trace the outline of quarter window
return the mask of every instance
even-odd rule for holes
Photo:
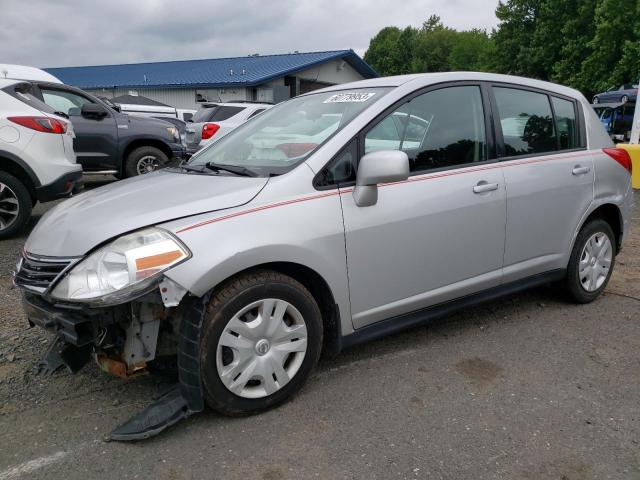
[[[494,92],[498,110],[504,143],[506,156],[514,156],[548,152],[557,150],[556,137],[551,108],[547,95],[539,93],[511,88],[494,88]]]
[[[420,172],[433,169],[449,167],[487,160],[487,148],[481,92],[479,86],[460,86],[438,89],[421,95],[404,104],[383,119],[365,135],[365,153],[380,150],[401,150],[408,154],[411,172]]]
[[[572,149],[578,147],[576,118],[574,102],[554,97],[552,97],[552,101],[555,117],[556,129],[558,133],[560,149]]]

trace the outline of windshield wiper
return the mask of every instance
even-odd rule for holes
[[[179,168],[187,171],[191,171],[199,173],[204,173],[206,168],[208,167],[204,166],[199,166],[199,168],[194,166],[189,165],[186,161],[182,161],[179,165]]]
[[[260,175],[258,173],[245,167],[236,166],[224,164],[219,164],[212,162],[207,162],[204,166],[208,169],[216,171],[224,171],[232,173],[237,175],[251,177],[257,177]]]

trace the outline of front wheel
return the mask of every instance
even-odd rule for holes
[[[317,364],[321,350],[323,331],[320,310],[313,297],[305,287],[292,278],[278,272],[265,270],[241,275],[223,285],[212,297],[204,321],[200,353],[205,399],[210,408],[227,415],[241,415],[255,413],[281,404],[301,388]]]
[[[623,95],[621,98],[621,102],[626,104],[629,101],[629,97],[627,95]]]
[[[125,161],[125,171],[126,177],[130,177],[150,173],[161,168],[168,163],[169,160],[166,154],[156,147],[146,146],[134,149],[128,156]]]
[[[594,98],[593,96],[593,104],[597,104],[599,103],[599,99],[596,95]]]
[[[596,299],[605,288],[611,276],[613,270],[616,252],[616,246],[615,237],[609,224],[601,219],[595,219],[586,224],[578,235],[569,262],[567,274],[565,281],[567,290],[571,298],[578,303],[588,303]]]

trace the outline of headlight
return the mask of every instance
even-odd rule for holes
[[[149,228],[123,236],[100,248],[72,268],[53,290],[52,295],[55,299],[102,304],[116,304],[143,292],[154,284],[162,272],[190,257],[189,250],[168,232],[157,228]]]
[[[175,127],[167,127],[166,129],[169,134],[173,137],[174,141],[179,142],[180,142],[180,135],[178,129]]]

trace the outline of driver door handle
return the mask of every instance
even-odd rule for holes
[[[585,174],[590,172],[590,168],[591,167],[587,166],[575,165],[571,173],[575,176]]]
[[[496,190],[498,189],[499,185],[498,183],[487,183],[486,181],[482,181],[477,184],[477,185],[473,187],[473,192],[477,194],[483,193]]]

